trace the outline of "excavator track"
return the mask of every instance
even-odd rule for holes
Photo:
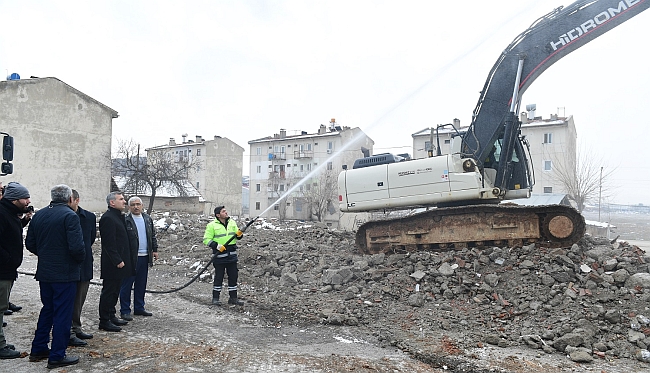
[[[379,220],[366,223],[360,226],[356,234],[356,244],[363,253],[368,254],[423,251],[442,251],[457,248],[491,246],[504,246],[515,247],[533,243],[550,248],[569,247],[581,239],[585,231],[585,222],[583,216],[574,208],[562,205],[528,206],[502,205],[476,205],[470,206],[437,208],[402,218],[391,220]]]

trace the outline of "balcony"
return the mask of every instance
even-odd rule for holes
[[[297,159],[309,158],[313,158],[313,151],[311,150],[303,150],[299,151],[294,151],[294,158]]]
[[[286,160],[286,153],[269,153],[268,155],[268,159],[269,161],[278,160]]]
[[[269,173],[269,179],[284,179],[286,178],[286,174],[285,171],[276,172],[272,171],[270,172]]]

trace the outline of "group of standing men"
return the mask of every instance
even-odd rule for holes
[[[66,349],[68,345],[83,346],[88,343],[82,340],[94,337],[83,331],[80,318],[93,272],[92,245],[96,237],[96,215],[79,207],[79,194],[66,185],[56,185],[51,190],[51,203],[34,215],[27,232],[25,247],[39,258],[35,277],[39,284],[42,306],[31,348],[30,361],[48,360],[47,368],[56,368],[78,363],[79,357],[66,356]],[[134,315],[152,316],[144,307],[144,297],[148,268],[157,256],[157,243],[151,218],[142,212],[142,201],[137,197],[132,197],[129,201],[131,213],[126,218],[122,213],[126,203],[121,193],[112,193],[107,196],[108,211],[100,219],[99,226],[102,239],[101,272],[103,283],[99,305],[100,329],[116,332],[132,318],[130,304],[131,287],[135,285],[134,304]],[[4,198],[0,199],[0,322],[3,311],[7,309],[10,291],[17,276],[17,270],[23,260],[23,239],[22,230],[26,223],[20,218],[29,213],[30,196],[28,190],[18,183],[12,182],[5,189]],[[0,360],[21,357],[15,346],[7,343],[3,332],[0,327]],[[122,319],[117,319],[115,307],[119,296]],[[50,333],[52,337],[49,349]]]

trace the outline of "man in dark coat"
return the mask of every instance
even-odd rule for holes
[[[85,246],[86,256],[81,266],[80,280],[77,284],[77,289],[76,293],[72,319],[72,328],[70,338],[69,345],[74,346],[84,346],[88,343],[82,340],[94,338],[92,334],[86,333],[82,330],[81,318],[82,308],[88,292],[90,281],[93,277],[93,259],[92,246],[95,241],[97,228],[96,225],[97,220],[95,214],[87,211],[79,206],[80,196],[76,190],[72,189],[72,201],[69,206],[76,212],[79,217]]]
[[[51,190],[51,201],[50,205],[38,211],[34,216],[30,224],[25,241],[25,247],[39,258],[35,278],[39,283],[40,295],[43,306],[40,313],[29,359],[35,361],[49,356],[47,368],[57,368],[78,363],[79,358],[65,355],[69,339],[72,314],[77,285],[80,278],[80,265],[85,258],[85,251],[79,218],[69,206],[72,198],[72,190],[66,185],[56,185]],[[51,331],[52,337],[51,349],[47,351]]]
[[[131,250],[123,213],[126,202],[121,192],[112,192],[107,197],[108,210],[101,217],[99,223],[101,242],[101,276],[103,283],[99,305],[99,328],[111,332],[121,332],[120,326],[129,323],[116,317],[116,307],[123,278],[135,275],[135,268],[131,256]]]
[[[142,201],[140,197],[135,196],[130,198],[128,202],[130,212],[126,217],[126,224],[131,242],[131,248],[135,255],[133,259],[136,264],[136,275],[128,277],[123,280],[120,295],[120,311],[122,319],[129,321],[134,319],[131,315],[131,290],[133,287],[134,300],[133,313],[136,315],[147,316],[152,316],[152,313],[146,310],[144,300],[149,267],[153,265],[153,260],[158,258],[158,245],[153,222],[150,216],[142,211]]]
[[[23,258],[23,226],[21,222],[20,216],[26,212],[30,202],[30,195],[27,189],[18,183],[12,182],[5,187],[5,193],[2,199],[0,199],[0,324],[3,324],[3,316],[9,305],[9,297],[12,286],[17,277],[17,268],[21,265]],[[21,356],[20,352],[15,350],[13,345],[7,344],[2,327],[0,327],[0,359],[4,359],[17,358]]]

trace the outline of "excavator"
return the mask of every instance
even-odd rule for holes
[[[366,254],[452,249],[458,247],[474,247],[507,245],[513,247],[534,243],[542,247],[569,247],[581,239],[585,231],[584,217],[572,207],[561,205],[529,206],[500,203],[509,200],[530,197],[534,183],[527,140],[521,135],[519,115],[521,96],[538,76],[558,60],[650,7],[650,0],[579,0],[568,6],[557,8],[538,19],[507,46],[490,71],[474,110],[470,126],[453,139],[450,154],[431,154],[428,158],[410,160],[406,157],[386,153],[369,156],[356,160],[352,169],[343,170],[338,176],[339,208],[342,212],[368,212],[427,208],[422,212],[403,217],[370,221],[360,226],[356,234],[356,245]]]

